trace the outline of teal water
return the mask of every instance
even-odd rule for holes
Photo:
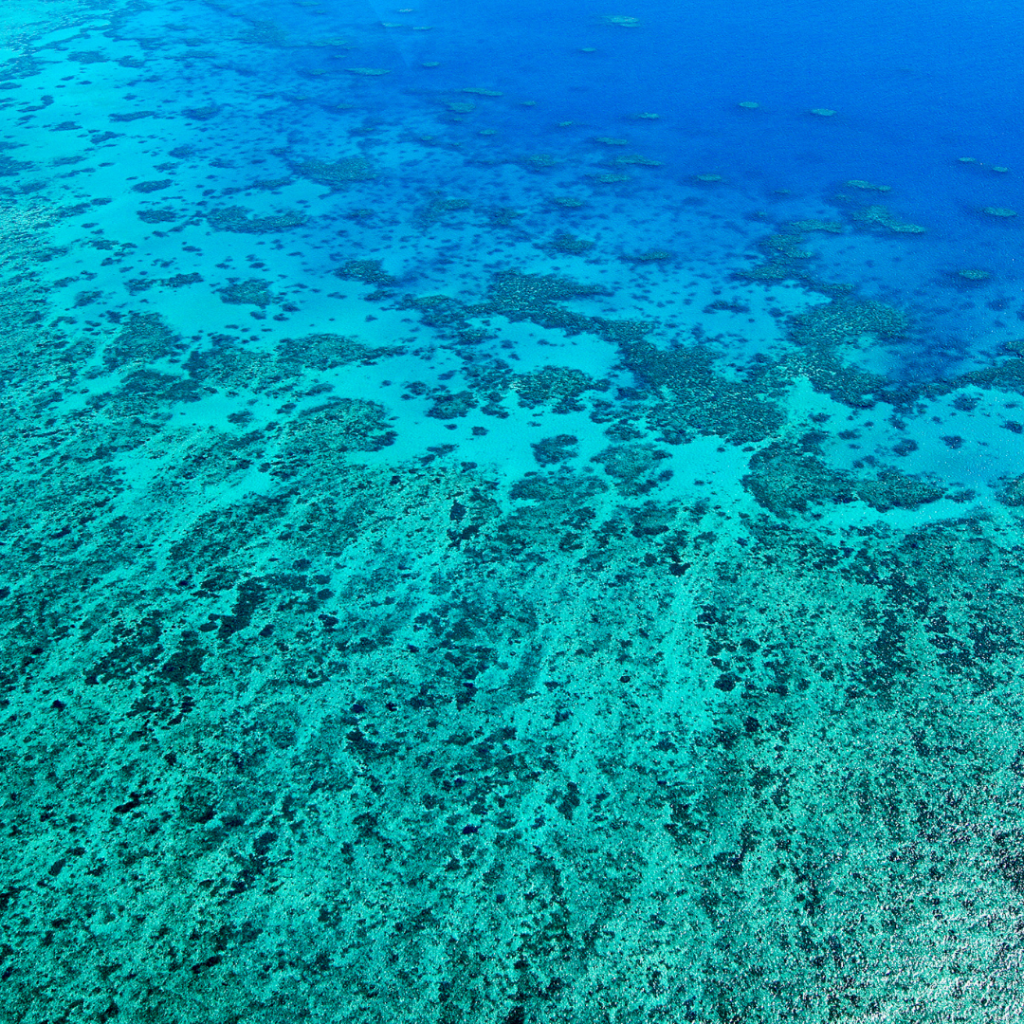
[[[0,551],[0,1022],[262,1024],[301,1022],[1002,1024],[1024,1014],[1024,611],[1024,351],[1021,16],[1006,4],[645,3],[617,11],[588,2],[373,5],[342,1],[8,0],[0,10]]]

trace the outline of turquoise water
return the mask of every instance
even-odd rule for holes
[[[300,1022],[998,1024],[1024,1014],[1024,611],[1024,300],[1021,265],[1024,85],[1018,50],[1024,18],[1011,4],[638,3],[422,3],[8,0],[0,10],[0,491],[2,502],[0,729],[0,1021],[261,1024]]]

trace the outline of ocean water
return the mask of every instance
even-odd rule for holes
[[[0,10],[0,551],[0,1022],[678,1024],[1002,1024],[1024,1015],[1024,266],[1024,14],[1009,2],[668,2],[409,0],[409,7],[330,0],[6,0]]]

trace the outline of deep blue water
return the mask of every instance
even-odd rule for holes
[[[647,4],[625,14],[638,20],[631,28],[606,22],[617,13],[595,4],[560,4],[514,10],[475,4],[415,8],[409,15],[370,7],[355,13],[368,29],[376,20],[396,27],[366,32],[367,60],[391,71],[384,88],[411,97],[461,89],[468,80],[538,106],[500,111],[503,146],[557,146],[603,134],[628,136],[649,157],[663,161],[668,182],[707,172],[723,174],[758,204],[788,189],[801,198],[821,195],[850,177],[891,185],[902,217],[927,225],[928,237],[889,285],[917,305],[922,323],[963,350],[988,326],[969,315],[951,313],[931,289],[935,273],[984,257],[1001,268],[1012,295],[1019,295],[1019,233],[977,213],[987,206],[1018,208],[1023,201],[1020,175],[990,170],[1021,166],[1024,75],[1015,48],[1024,17],[1005,5],[987,4],[968,13],[956,6],[878,4],[823,9],[820,5]],[[321,54],[283,54],[278,81],[301,68],[316,67]],[[342,34],[354,12],[330,10],[308,21],[319,29],[335,19]],[[867,292],[879,286],[857,265],[839,271]],[[836,117],[825,119],[808,114],[811,108],[833,109]],[[636,122],[636,113],[657,112],[659,121]],[[424,81],[423,61],[439,61]],[[757,112],[737,107],[744,100],[759,103]]]

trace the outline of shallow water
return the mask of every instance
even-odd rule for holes
[[[1021,1018],[1024,914],[1022,545],[1024,398],[1021,16],[1006,4],[645,3],[618,11],[594,4],[427,3],[411,9],[327,0],[179,3],[8,0],[0,12],[0,397],[3,827],[0,845],[0,1020],[16,1022],[730,1022],[1003,1022]]]

